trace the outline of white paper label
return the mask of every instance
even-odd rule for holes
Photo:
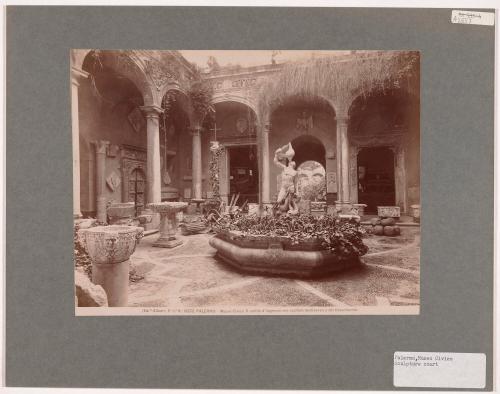
[[[491,12],[466,11],[461,10],[452,10],[451,21],[453,23],[464,24],[485,25],[494,26],[495,14]]]
[[[395,387],[411,387],[458,388],[484,388],[486,379],[486,356],[482,353],[448,353],[426,352],[394,352],[394,371],[393,382]]]

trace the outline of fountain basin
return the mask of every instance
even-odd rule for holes
[[[122,262],[128,260],[131,254],[135,251],[136,247],[143,235],[143,229],[139,227],[115,225],[108,226],[100,226],[79,230],[79,241],[85,249],[94,263],[99,264],[113,264]]]
[[[210,245],[217,250],[217,256],[224,262],[242,272],[259,275],[269,275],[299,277],[307,277],[320,276],[350,268],[360,264],[359,258],[345,258],[321,247],[321,243],[318,239],[310,238],[293,245],[288,237],[251,236],[243,236],[237,231],[221,232],[209,240]]]
[[[153,244],[154,247],[171,248],[181,245],[183,243],[181,239],[178,239],[176,235],[178,230],[177,214],[188,206],[188,202],[163,202],[159,203],[151,203],[146,206],[155,212],[160,214],[160,220],[159,237]]]

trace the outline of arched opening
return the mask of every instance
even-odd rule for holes
[[[125,105],[129,110],[135,106],[139,106],[144,105],[143,95],[135,83],[128,77],[113,67],[117,61],[113,57],[113,61],[110,61],[110,54],[106,55],[102,52],[92,51],[88,53],[83,62],[82,69],[89,73],[91,89],[94,96],[101,104],[108,105],[114,108],[120,105]]]
[[[269,172],[269,190],[270,200],[274,201],[281,187],[281,168],[273,164],[273,158],[276,150],[290,142],[295,152],[293,159],[297,169],[304,163],[310,161],[316,161],[324,170],[325,174],[336,172],[336,164],[334,154],[327,154],[327,152],[335,152],[336,128],[335,111],[331,104],[322,97],[314,96],[297,95],[283,98],[271,113],[270,120],[271,128],[268,134],[270,167]],[[334,191],[327,192],[327,197],[333,199]],[[321,196],[321,201],[325,200]]]
[[[98,198],[116,202],[127,202],[134,201],[136,192],[138,197],[138,210],[142,210],[144,193],[147,189],[145,177],[137,173],[137,192],[135,181],[135,175],[127,174],[125,179],[124,174],[126,166],[146,166],[146,121],[140,108],[145,104],[144,88],[139,69],[125,53],[117,51],[96,51],[88,52],[82,62],[82,69],[89,73],[89,78],[80,84],[78,91],[79,113],[80,171],[81,209],[83,214],[95,216]],[[98,170],[94,141],[108,141],[109,145],[106,152],[105,165]],[[97,181],[104,178],[108,186],[97,188]],[[112,180],[120,180],[121,186],[110,186]]]
[[[326,201],[326,172],[324,167],[320,162],[309,160],[301,163],[297,168],[297,194],[301,199],[313,201]]]
[[[359,152],[357,157],[358,179],[358,202],[367,205],[365,211],[368,213],[377,213],[377,206],[391,206],[395,205],[395,173],[394,168],[395,164],[393,151],[386,147],[374,147],[372,148],[362,148]]]
[[[394,206],[399,206],[402,212],[406,212],[409,205],[419,201],[420,181],[420,169],[419,157],[420,153],[419,130],[419,106],[418,97],[410,94],[404,90],[397,88],[385,90],[375,89],[367,94],[356,98],[349,109],[349,123],[348,127],[349,141],[349,157],[350,165],[349,174],[350,194],[352,201],[367,204],[366,213],[377,213],[377,206],[389,205]]]
[[[291,143],[295,153],[293,160],[296,164],[296,168],[300,167],[303,162],[310,161],[315,161],[321,164],[322,167],[325,168],[326,162],[325,152],[325,148],[322,142],[317,138],[313,136],[309,135],[302,135],[292,140]]]
[[[209,137],[211,141],[219,141],[225,148],[226,154],[221,156],[219,164],[219,189],[221,197],[226,200],[232,195],[240,194],[239,204],[247,203],[257,203],[259,191],[259,169],[257,152],[256,125],[256,115],[252,108],[240,102],[232,101],[222,101],[214,104],[215,116],[213,126],[209,131]]]

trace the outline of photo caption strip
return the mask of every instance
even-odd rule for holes
[[[495,14],[491,12],[468,11],[458,10],[452,10],[451,21],[452,23],[461,24],[484,25],[489,26],[493,26],[495,21]]]
[[[394,352],[394,367],[393,383],[395,387],[443,388],[481,389],[485,387],[486,377],[486,355],[483,353],[451,353],[429,352]]]

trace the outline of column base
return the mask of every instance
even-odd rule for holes
[[[351,214],[352,212],[353,205],[351,202],[347,201],[336,201],[335,204],[336,209],[339,214]]]
[[[177,246],[183,245],[183,241],[179,239],[175,238],[169,238],[171,239],[163,238],[159,238],[158,240],[154,242],[152,246],[154,247],[169,248],[173,248]]]

